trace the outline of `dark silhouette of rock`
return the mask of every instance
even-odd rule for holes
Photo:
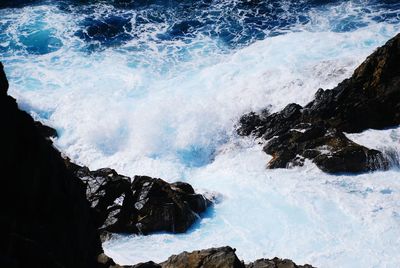
[[[1,206],[0,225],[1,234],[0,245],[0,267],[103,267],[112,263],[111,259],[103,257],[101,244],[98,233],[92,218],[93,213],[88,202],[85,197],[85,184],[68,171],[60,154],[52,145],[50,140],[43,136],[33,119],[25,112],[19,110],[15,99],[7,95],[8,84],[4,73],[0,67],[0,120],[2,125],[0,141],[1,147],[0,169],[1,173],[0,202]]]
[[[264,151],[274,157],[268,165],[269,168],[284,168],[293,165],[302,165],[305,158],[311,159],[322,170],[330,173],[353,172],[364,172],[379,169],[386,169],[389,165],[388,161],[381,152],[364,147],[347,139],[343,132],[351,133],[360,132],[369,128],[380,129],[396,126],[400,124],[400,33],[369,56],[355,71],[352,77],[341,82],[336,88],[329,90],[320,89],[316,92],[314,100],[303,107],[297,104],[289,104],[282,111],[272,114],[266,112],[245,114],[240,120],[237,131],[239,135],[245,136],[252,135],[265,141]]]
[[[212,202],[200,194],[196,194],[194,190],[189,184],[182,182],[178,182],[170,184],[161,179],[157,179],[145,176],[136,176],[132,179],[128,177],[120,175],[114,170],[106,168],[93,171],[69,162],[67,165],[71,171],[87,185],[86,190],[87,197],[96,212],[96,221],[97,225],[101,230],[112,233],[130,233],[147,234],[158,231],[164,231],[176,233],[185,232],[195,221],[199,219],[199,214],[205,211],[212,203]]]
[[[126,268],[161,268],[161,265],[155,263],[151,261],[150,262],[142,263],[137,264],[132,266],[123,266]]]
[[[3,65],[0,61],[0,95],[2,96],[6,96],[9,86],[8,81],[5,74]]]
[[[34,123],[39,132],[40,135],[46,138],[54,138],[58,137],[57,131],[54,129],[41,123],[42,122],[35,121]]]

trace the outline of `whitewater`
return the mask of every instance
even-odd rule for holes
[[[92,169],[110,167],[125,175],[147,175],[161,178],[169,182],[186,181],[200,192],[218,195],[218,200],[186,234],[119,235],[103,244],[106,253],[121,265],[152,260],[158,263],[179,252],[227,245],[236,248],[238,257],[246,261],[277,256],[320,267],[400,267],[400,183],[399,176],[400,128],[367,131],[346,136],[358,143],[384,152],[392,158],[392,169],[357,175],[327,175],[309,161],[303,167],[269,170],[265,167],[271,157],[262,152],[262,146],[257,140],[237,136],[235,130],[239,117],[247,112],[267,108],[274,112],[293,102],[303,105],[310,101],[319,88],[332,88],[351,75],[354,70],[369,54],[400,31],[400,5],[393,1],[256,1],[250,4],[246,1],[153,1],[149,4],[122,5],[115,1],[81,4],[65,1],[55,4],[48,1],[38,1],[33,4],[0,9],[0,60],[4,63],[11,85],[9,93],[17,99],[20,108],[27,111],[37,120],[57,129],[59,136],[53,143],[65,156]]]

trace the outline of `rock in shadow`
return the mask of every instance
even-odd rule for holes
[[[0,227],[2,236],[0,240],[0,267],[106,267],[114,263],[103,252],[99,235],[92,216],[92,210],[85,196],[85,185],[68,170],[60,153],[52,145],[48,137],[54,134],[53,130],[34,121],[30,115],[19,109],[15,99],[7,95],[8,81],[0,63],[0,116],[2,127],[0,139],[1,151],[0,164],[2,185],[0,189],[0,202],[1,206]]]

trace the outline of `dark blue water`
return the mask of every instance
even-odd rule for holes
[[[122,46],[132,40],[148,39],[151,35],[151,41],[158,43],[177,41],[188,43],[200,36],[205,36],[218,40],[218,45],[223,49],[233,49],[242,47],[271,36],[283,34],[302,25],[305,26],[311,23],[313,11],[328,9],[341,4],[347,1],[319,1],[313,0],[291,1],[258,0],[246,1],[242,0],[232,1],[216,0],[190,1],[186,0],[178,1],[174,0],[164,1],[156,0],[150,1],[116,0],[112,1],[74,0],[52,1],[19,0],[7,1],[2,0],[0,4],[0,8],[19,8],[44,5],[53,6],[60,12],[71,13],[78,29],[71,33],[86,43],[82,47],[89,52],[110,47]],[[397,23],[400,19],[399,15],[400,5],[399,1],[377,0],[375,1],[353,1],[357,7],[356,12],[339,18],[333,17],[331,30],[335,32],[348,32],[367,26],[368,21],[381,21]],[[9,49],[22,50],[30,54],[46,54],[56,50],[62,46],[62,41],[55,37],[51,29],[23,37],[19,40],[10,40],[6,33],[12,25],[11,20],[0,24],[0,41],[10,41],[8,48],[1,47],[0,53]],[[139,44],[135,49],[146,49],[146,44]],[[21,29],[22,32],[30,30]]]

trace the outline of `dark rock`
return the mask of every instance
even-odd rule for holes
[[[0,247],[0,267],[104,267],[102,263],[98,263],[98,257],[103,253],[98,232],[93,221],[91,208],[85,197],[85,185],[67,169],[60,154],[42,134],[32,118],[25,112],[19,110],[15,99],[6,95],[8,84],[1,68],[0,75],[0,119],[2,123],[2,128],[0,140],[1,146],[1,153],[0,164],[2,183],[0,190],[0,202],[1,206],[0,227],[1,232]]]
[[[41,122],[35,121],[34,123],[39,132],[41,136],[48,138],[57,138],[58,136],[57,131],[54,129],[48,126],[42,124]]]
[[[139,263],[135,265],[131,266],[124,266],[124,268],[161,268],[161,265],[155,263],[151,261],[149,262],[143,263]]]
[[[264,131],[259,129],[263,127],[263,122],[258,114],[251,112],[241,117],[239,123],[239,127],[237,131],[239,135],[246,136],[252,134],[256,136],[258,136]]]
[[[195,192],[193,188],[190,184],[183,182],[176,182],[171,184],[171,187],[175,190],[181,191],[187,194],[195,194]]]
[[[67,160],[69,169],[86,184],[86,191],[87,197],[95,211],[95,217],[97,226],[103,231],[114,233],[130,233],[147,234],[159,231],[166,231],[176,233],[184,232],[199,218],[199,214],[204,211],[213,203],[201,194],[197,194],[189,184],[181,182],[170,184],[160,179],[156,179],[145,176],[136,176],[132,179],[128,177],[120,175],[114,170],[110,169],[100,169],[95,171],[91,171],[85,167],[81,167],[68,161]]]
[[[321,125],[316,125],[302,132],[294,130],[292,130],[285,134],[270,140],[264,147],[265,152],[272,155],[273,159],[269,162],[268,167],[273,168],[285,168],[290,165],[295,166],[303,163],[298,159],[299,155],[305,158],[313,159],[314,163],[322,170],[329,173],[333,173],[356,172],[354,173],[364,172],[381,168],[386,168],[388,165],[387,161],[379,151],[369,149],[363,146],[357,144],[348,139],[344,134],[333,129],[326,129]]]
[[[400,124],[400,33],[397,36],[390,40],[383,46],[379,48],[364,61],[355,71],[351,78],[345,80],[332,90],[318,90],[314,100],[305,106],[308,111],[303,117],[302,121],[307,121],[311,123],[322,120],[327,121],[331,127],[335,128],[340,131],[349,133],[360,132],[368,128],[379,129],[396,126]]]
[[[276,258],[270,259],[260,259],[246,265],[246,268],[313,268],[313,266],[307,264],[303,265],[296,265],[293,261],[286,259],[281,259],[274,257]]]
[[[352,77],[345,80],[332,90],[319,89],[316,93],[313,101],[303,107],[296,104],[289,104],[280,112],[266,116],[254,113],[244,115],[239,121],[238,134],[244,136],[252,135],[265,141],[264,151],[274,157],[267,167],[271,168],[282,168],[302,164],[301,158],[311,159],[318,167],[327,172],[333,173],[346,172],[362,172],[388,168],[388,161],[381,152],[364,147],[347,139],[343,132],[351,133],[358,132],[371,128],[380,129],[396,126],[400,124],[400,34],[399,34],[369,56],[355,71]]]
[[[5,74],[4,69],[4,68],[1,62],[0,63],[0,96],[6,96],[9,86],[8,81]]]
[[[209,249],[190,252],[191,253],[185,252],[181,253],[178,255],[173,255],[165,262],[161,263],[162,268],[184,268],[199,267],[206,268],[245,268],[244,264],[238,259],[235,253],[235,250],[230,247],[222,247],[220,248],[213,248]]]

